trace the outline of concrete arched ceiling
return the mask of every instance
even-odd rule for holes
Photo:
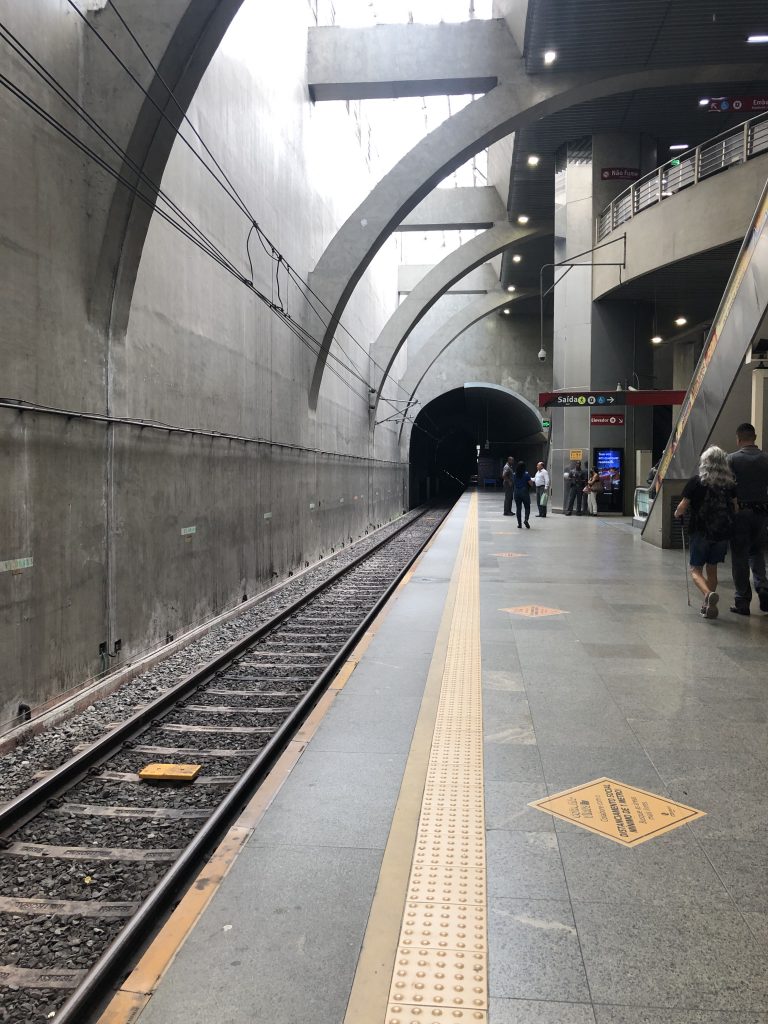
[[[244,0],[166,0],[155,4],[142,0],[123,0],[119,5],[121,15],[133,29],[159,71],[156,75],[108,7],[87,19],[124,60],[150,95],[145,96],[114,59],[108,56],[96,37],[89,41],[91,60],[89,83],[95,102],[109,103],[105,123],[125,125],[124,133],[113,132],[127,155],[120,173],[131,182],[137,179],[132,167],[137,165],[152,182],[160,183],[181,122],[211,60]],[[91,317],[113,336],[125,333],[139,264],[153,209],[123,185],[116,184],[108,205],[91,303]],[[174,92],[172,99],[163,82]]]
[[[310,394],[310,406],[315,407],[329,350],[336,329],[352,293],[377,252],[402,221],[440,181],[482,149],[545,116],[594,99],[616,94],[661,87],[673,88],[682,84],[750,81],[762,79],[765,69],[763,64],[683,66],[627,72],[601,71],[593,73],[527,75],[522,57],[510,63],[503,82],[449,118],[405,155],[355,210],[328,245],[311,277],[312,286],[331,314],[318,357]]]
[[[467,330],[481,320],[502,308],[509,306],[517,299],[527,298],[534,293],[530,290],[524,290],[511,294],[501,290],[496,290],[485,294],[470,302],[442,324],[440,328],[432,334],[409,360],[407,370],[400,382],[406,390],[409,402],[413,400],[422,382],[431,368],[444,352]],[[405,420],[401,426],[401,437],[404,424]]]
[[[539,438],[541,431],[541,421],[537,410],[521,395],[505,387],[484,381],[472,381],[446,391],[432,399],[419,413],[415,420],[436,443],[458,430],[463,430],[475,437],[476,443],[482,443],[478,431],[485,436],[486,428],[501,441],[520,441]]]
[[[372,355],[378,365],[383,368],[374,403],[377,408],[391,368],[401,348],[414,328],[436,302],[458,281],[468,273],[512,245],[541,234],[540,230],[525,229],[503,222],[471,239],[449,254],[432,268],[400,304],[387,322],[373,347]]]

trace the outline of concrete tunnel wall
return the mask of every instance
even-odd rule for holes
[[[63,408],[214,430],[296,446],[286,448],[0,409],[0,562],[32,557],[32,567],[0,573],[0,723],[13,716],[20,701],[35,706],[100,671],[99,643],[122,639],[122,661],[248,597],[403,509],[405,478],[394,428],[378,428],[376,453],[369,451],[366,389],[340,370],[358,393],[328,374],[316,412],[308,413],[307,395],[315,357],[249,292],[155,216],[141,259],[126,335],[113,337],[90,315],[101,237],[93,228],[97,211],[107,208],[104,174],[4,91],[0,103],[7,138],[0,157],[4,181],[0,273],[5,329],[0,340],[1,396]],[[289,0],[277,6],[246,1],[204,77],[189,114],[271,238],[304,278],[344,219],[372,186],[352,124],[343,109],[311,107],[306,90],[306,35],[311,12],[304,0]],[[64,5],[30,2],[22,11],[10,0],[0,0],[3,19],[76,95],[99,68],[88,63],[82,23],[64,13]],[[181,144],[176,142],[162,185],[247,275],[245,247],[248,223]],[[343,321],[362,342],[375,338],[396,304],[396,264],[389,249],[367,275]],[[255,285],[275,299],[271,259],[251,240]],[[282,297],[295,317],[314,331],[299,293],[282,281]],[[347,339],[341,343],[363,377],[368,373],[367,358]],[[24,71],[13,63],[11,73],[23,81]]]

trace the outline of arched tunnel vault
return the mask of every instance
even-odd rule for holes
[[[510,455],[532,466],[543,451],[544,443],[540,417],[535,407],[522,396],[499,385],[483,382],[467,382],[462,387],[451,389],[431,401],[420,411],[411,427],[409,446],[410,486],[410,503],[412,507],[438,495],[459,491],[477,471],[478,445],[482,458],[492,460],[499,473],[503,459]]]
[[[449,173],[484,148],[543,117],[587,101],[639,90],[698,83],[761,80],[765,69],[761,64],[684,66],[626,71],[608,70],[585,74],[526,75],[522,58],[511,60],[507,77],[487,93],[447,119],[423,139],[386,174],[336,233],[310,276],[311,285],[329,311],[309,395],[310,408],[316,407],[328,354],[339,323],[352,294],[379,249],[405,218]]]

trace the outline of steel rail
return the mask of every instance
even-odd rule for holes
[[[193,839],[126,926],[104,952],[56,1015],[57,1024],[86,1024],[104,1007],[163,921],[177,904],[208,856],[276,763],[361,637],[439,528],[438,523],[399,571],[321,674]],[[6,820],[13,809],[19,825],[30,818],[29,803],[34,792],[38,811],[41,803],[78,780],[95,764],[105,759],[131,735],[150,725],[149,712],[157,717],[188,691],[217,672],[249,645],[274,628],[421,519],[427,510],[420,514],[257,629],[127,721],[56,770],[69,778],[53,786],[50,779],[42,780],[3,809],[0,820]],[[77,764],[84,757],[89,764],[85,768]]]
[[[0,839],[5,839],[43,809],[45,802],[56,797],[84,778],[91,769],[114,754],[122,745],[147,728],[165,712],[169,710],[186,694],[226,667],[251,645],[280,625],[308,603],[365,561],[421,518],[427,512],[423,511],[306,593],[295,602],[231,645],[204,666],[194,671],[153,701],[141,709],[8,802],[0,811]]]

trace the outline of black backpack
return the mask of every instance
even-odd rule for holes
[[[704,498],[697,517],[705,537],[711,542],[715,542],[728,540],[732,535],[735,516],[732,495],[729,490],[723,487],[706,486]]]

